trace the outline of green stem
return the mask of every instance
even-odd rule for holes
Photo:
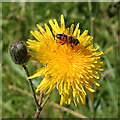
[[[34,96],[34,100],[37,108],[38,107],[39,107],[38,101],[37,100],[35,91],[33,86],[32,79],[28,79],[28,81],[32,90],[33,96]],[[28,77],[30,76],[28,70],[27,66],[26,65],[22,65],[22,66],[26,73]]]
[[[92,9],[91,0],[88,0],[88,5],[90,13],[91,13]]]
[[[50,97],[51,93],[49,95],[48,94],[42,103],[41,106],[43,108],[47,101]]]
[[[50,94],[47,96],[46,97],[42,103],[42,98],[43,94],[42,93],[40,94],[39,103],[37,100],[35,91],[33,86],[32,79],[28,79],[30,86],[31,87],[34,98],[35,103],[37,108],[34,118],[37,120],[39,117],[40,113],[42,110],[42,109],[46,103],[50,96]],[[30,75],[28,71],[28,69],[26,65],[22,65],[22,66],[26,73],[29,78]]]
[[[91,34],[93,37],[94,38],[94,23],[95,19],[92,14],[93,14],[92,11],[92,7],[91,0],[88,0],[88,5],[90,16],[91,29]],[[93,46],[94,44],[94,39],[93,40]]]

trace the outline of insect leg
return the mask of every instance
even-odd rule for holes
[[[66,44],[64,43],[63,43],[59,45],[55,51],[52,52],[54,52],[62,45]]]

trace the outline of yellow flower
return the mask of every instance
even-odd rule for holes
[[[79,104],[79,100],[83,106],[84,105],[85,105],[86,92],[87,92],[91,100],[93,100],[93,93],[95,92],[92,86],[92,82],[93,83],[98,87],[100,86],[97,81],[98,78],[99,80],[99,74],[98,70],[104,70],[100,67],[104,64],[100,61],[98,59],[105,54],[102,51],[98,52],[95,51],[100,47],[93,47],[93,44],[90,44],[93,37],[88,35],[88,30],[85,30],[80,36],[79,22],[77,25],[74,31],[74,24],[72,24],[70,28],[65,28],[64,16],[62,14],[61,16],[61,26],[59,26],[57,21],[58,20],[54,19],[54,23],[51,19],[49,22],[52,28],[52,33],[50,30],[47,24],[45,22],[45,30],[39,25],[37,23],[37,26],[40,31],[31,31],[31,34],[38,40],[32,40],[28,39],[27,43],[29,46],[27,47],[31,50],[30,55],[33,57],[30,59],[37,61],[44,64],[44,67],[37,70],[34,75],[30,76],[31,79],[42,75],[46,76],[44,78],[36,90],[36,92],[40,91],[41,94],[47,90],[46,95],[47,95],[56,87],[58,90],[61,97],[60,105],[64,104],[62,103],[70,104],[72,97],[76,106],[77,106],[76,101],[76,99]],[[55,36],[58,34],[62,34],[64,33],[66,35],[70,35],[76,39],[78,39],[79,43],[78,44],[71,47],[70,43],[61,44],[59,39]],[[85,87],[86,91],[84,89]]]

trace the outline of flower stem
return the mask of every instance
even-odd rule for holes
[[[39,107],[38,101],[37,100],[35,91],[33,86],[32,79],[28,79],[28,81],[32,90],[33,96],[34,96],[34,100],[37,108],[38,107]],[[29,78],[30,75],[28,71],[28,69],[26,65],[22,65],[22,66],[26,73]]]
[[[50,97],[51,93],[49,94],[48,94],[42,103],[41,106],[43,108],[47,101]]]
[[[34,119],[35,118],[37,120],[39,117],[41,111],[42,111],[43,106],[42,104],[41,106],[42,102],[43,93],[40,94],[39,101],[37,101],[36,94],[33,86],[32,79],[28,79],[28,81],[32,90],[32,91],[34,98],[34,99],[37,109],[35,113]],[[26,65],[22,65],[22,66],[26,73],[29,78],[30,75],[28,71],[28,69]],[[45,99],[44,101],[44,105],[45,104],[48,99]],[[47,98],[48,98],[48,97],[47,96]]]
[[[40,114],[40,110],[41,112],[43,107],[41,107],[42,100],[43,94],[44,93],[41,93],[39,98],[39,102],[38,103],[40,107],[38,107],[35,113],[35,114],[34,118],[38,119]]]

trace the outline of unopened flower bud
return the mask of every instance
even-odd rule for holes
[[[15,64],[20,64],[18,65],[26,64],[30,57],[27,52],[27,49],[25,44],[21,41],[16,41],[12,43],[10,47],[10,54],[12,59]]]

